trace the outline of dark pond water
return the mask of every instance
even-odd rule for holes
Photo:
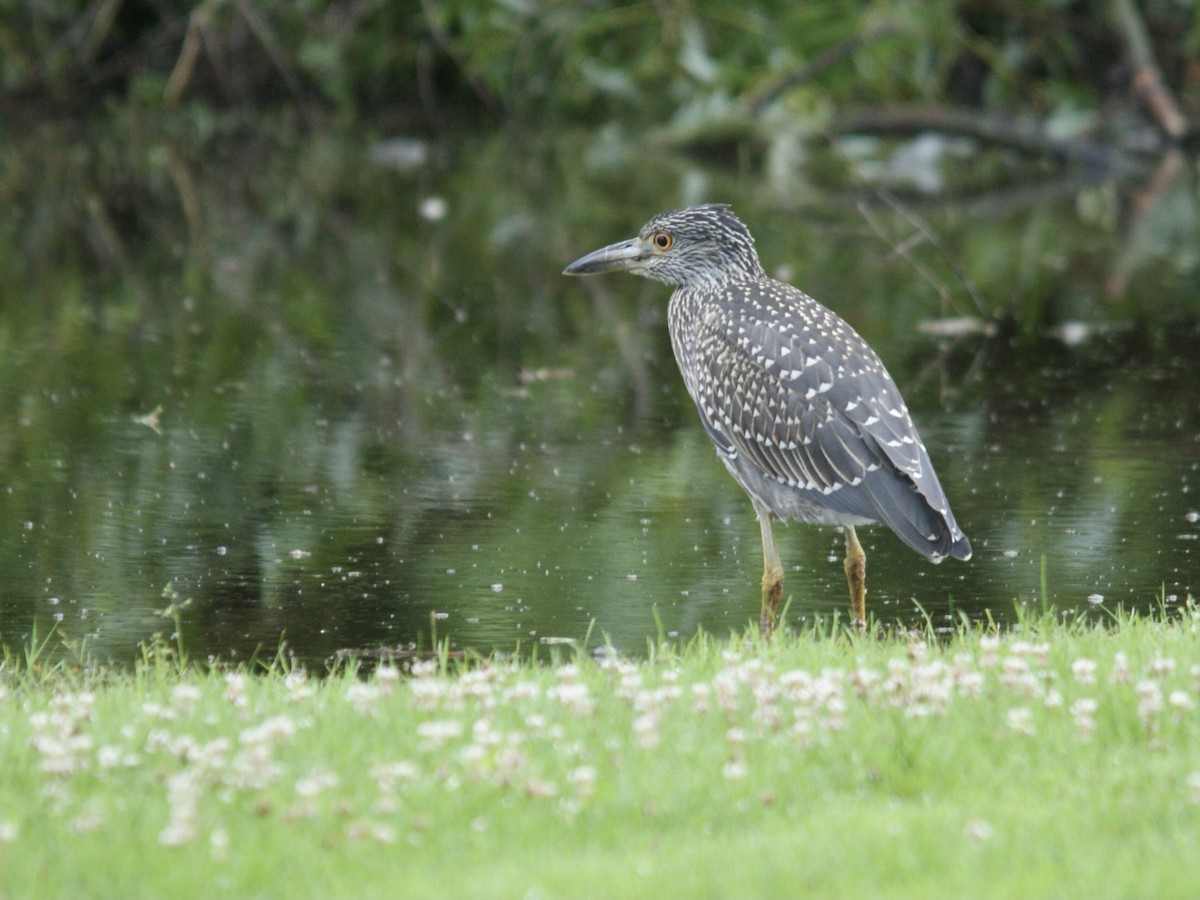
[[[3,229],[0,454],[0,641],[11,653],[50,629],[97,659],[131,660],[148,637],[175,629],[164,608],[182,603],[185,642],[193,656],[272,657],[280,644],[314,665],[341,651],[428,646],[434,636],[482,652],[589,639],[639,653],[654,636],[741,629],[756,617],[762,552],[750,506],[710,449],[675,371],[665,333],[666,288],[629,278],[581,281],[558,276],[565,261],[629,233],[656,210],[699,200],[731,200],[758,235],[763,261],[841,312],[880,350],[905,394],[975,555],[969,563],[926,564],[879,526],[859,531],[868,555],[868,607],[884,622],[949,622],[962,613],[1011,623],[1020,607],[1051,603],[1065,616],[1182,602],[1200,574],[1200,396],[1196,331],[1170,302],[1200,291],[1185,224],[1197,194],[1186,172],[1170,211],[1144,225],[1117,224],[1140,180],[1095,185],[1009,209],[922,209],[943,242],[908,261],[892,250],[913,234],[911,211],[794,186],[781,206],[774,181],[753,165],[723,166],[674,157],[627,180],[628,160],[589,157],[570,141],[534,149],[499,135],[460,146],[403,144],[405,164],[348,138],[286,148],[243,147],[197,161],[165,141],[121,139],[49,162],[30,183],[31,147],[9,149],[7,190],[17,213]],[[840,534],[793,524],[780,530],[792,622],[846,613]],[[935,337],[921,323],[979,311],[1015,324],[990,333]]]

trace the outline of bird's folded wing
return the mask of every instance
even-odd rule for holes
[[[836,343],[809,329],[781,331],[778,322],[743,321],[700,324],[709,331],[695,340],[698,375],[688,383],[710,437],[727,458],[741,457],[765,476],[797,490],[811,492],[816,505],[884,522],[919,552],[937,557],[946,554],[951,538],[943,518],[949,507],[897,388],[876,355],[848,326]]]

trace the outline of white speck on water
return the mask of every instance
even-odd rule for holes
[[[1003,551],[1003,556],[1007,558],[1014,558],[1018,555],[1018,551],[1014,549],[1011,549]]]
[[[1104,603],[1104,596],[1098,593],[1092,593],[1087,596],[1087,602],[1092,605],[1098,605]]]
[[[1193,510],[1186,513],[1185,518],[1187,522],[1191,523],[1195,523],[1200,521],[1200,512]]]
[[[221,556],[225,556],[228,552],[227,548],[223,545],[219,545],[216,549],[217,555]]]
[[[445,218],[448,209],[446,201],[442,197],[432,196],[422,200],[419,207],[420,215],[426,220],[432,222],[440,221]]]
[[[494,592],[500,593],[504,589],[504,585],[498,582],[491,584],[490,589]]]
[[[311,552],[300,549],[294,549],[289,552],[289,556],[294,559],[299,559],[306,558],[311,556]]]

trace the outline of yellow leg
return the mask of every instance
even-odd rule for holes
[[[762,581],[762,598],[760,614],[760,633],[765,637],[770,637],[774,629],[779,602],[783,587],[783,572],[775,541],[771,513],[755,504],[755,509],[762,535],[764,570]]]
[[[852,617],[855,625],[860,629],[865,626],[865,579],[866,561],[865,554],[857,538],[854,527],[849,525],[844,528],[846,544],[846,557],[844,561],[844,568],[849,588]]]

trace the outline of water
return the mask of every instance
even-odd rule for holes
[[[600,172],[587,179],[546,150],[536,176],[499,140],[417,179],[366,167],[363,148],[338,144],[297,151],[232,193],[221,179],[239,160],[221,159],[194,185],[202,221],[189,221],[166,190],[160,228],[118,231],[114,247],[95,249],[92,225],[45,212],[69,192],[51,182],[4,236],[10,256],[26,262],[3,273],[0,454],[0,642],[13,651],[50,629],[97,659],[131,660],[148,637],[174,631],[167,606],[182,608],[183,640],[194,657],[272,657],[280,645],[314,666],[342,651],[427,647],[437,637],[483,653],[589,639],[639,653],[654,636],[740,630],[756,618],[762,550],[750,505],[710,449],[674,369],[665,334],[666,288],[619,276],[585,282],[557,276],[565,261],[625,235],[653,210],[686,201],[758,195],[753,175],[689,166],[680,186],[647,189],[636,208],[611,211]],[[1056,337],[922,337],[921,320],[970,310],[968,294],[930,257],[943,291],[855,228],[854,210],[819,206],[815,224],[745,201],[768,270],[787,275],[851,319],[883,355],[907,398],[975,558],[929,565],[878,526],[859,530],[868,558],[868,607],[884,622],[949,624],[962,614],[1012,622],[1019,608],[1053,604],[1063,617],[1180,602],[1195,585],[1200,524],[1200,400],[1192,331],[1113,330],[1075,343]],[[1083,277],[1072,262],[1100,259],[1095,230],[1075,222],[1076,245],[1059,237],[1053,265],[1029,266],[1028,236],[1075,215],[1071,203],[1018,220],[943,226],[953,255],[988,247],[989,260],[974,267],[983,296],[1022,317],[1031,294],[1090,320],[1114,309],[1101,269]],[[779,530],[791,622],[846,613],[839,533],[793,524]],[[582,191],[576,206],[531,207],[531,202]]]

